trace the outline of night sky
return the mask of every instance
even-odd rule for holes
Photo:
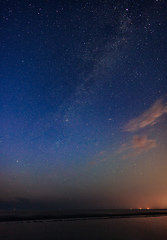
[[[44,209],[91,208],[167,208],[167,2],[163,0],[128,0],[124,1],[118,0],[67,1],[59,0],[26,0],[22,1],[2,0],[0,4],[0,130],[0,208],[40,208]]]

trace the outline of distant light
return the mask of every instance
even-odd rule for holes
[[[148,211],[150,208],[147,208]]]
[[[140,211],[142,208],[139,208]]]

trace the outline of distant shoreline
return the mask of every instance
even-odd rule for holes
[[[50,222],[65,221],[74,221],[85,220],[106,219],[126,218],[147,217],[154,217],[167,216],[167,210],[144,210],[146,209],[141,210],[135,209],[137,210],[119,210],[107,211],[96,211],[73,211],[75,212],[69,211],[56,212],[50,213],[51,212],[47,213],[49,214],[41,212],[40,214],[38,213],[33,213],[33,212],[26,215],[26,213],[24,212],[19,212],[10,213],[7,215],[0,214],[0,222],[8,222],[6,223],[13,222],[41,222],[46,221]]]

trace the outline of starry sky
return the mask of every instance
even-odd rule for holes
[[[139,0],[97,0],[85,1],[75,0],[71,1],[59,0],[28,0],[22,1],[2,0],[0,4],[0,53],[0,193],[0,208],[33,208],[37,209],[94,208],[167,208],[167,66],[167,2],[163,0],[153,0],[149,1]]]

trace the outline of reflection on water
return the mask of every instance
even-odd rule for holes
[[[136,240],[149,240],[147,239],[156,240],[167,240],[167,216],[162,217],[151,217],[129,218],[108,219],[102,220],[95,220],[67,221],[51,222],[47,221],[35,222],[22,222],[4,223],[0,223],[0,239],[5,240],[30,240],[28,239],[35,240],[41,239],[39,240],[50,239],[48,240],[60,239],[67,240],[65,239],[80,240],[106,239],[127,240],[131,239]]]

